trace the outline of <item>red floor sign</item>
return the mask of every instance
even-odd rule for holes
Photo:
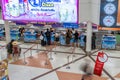
[[[94,70],[94,74],[95,74],[99,76],[101,76],[104,64],[108,59],[108,56],[103,52],[98,52],[98,53],[95,65]]]

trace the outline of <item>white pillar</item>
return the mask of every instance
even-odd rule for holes
[[[6,36],[5,34],[6,38],[6,42],[9,43],[11,40],[10,33],[10,29],[9,22],[7,21],[5,21],[5,26],[4,24],[5,28],[5,32]]]
[[[89,20],[87,23],[87,28],[86,41],[86,51],[89,52],[91,51],[91,47],[92,41],[91,43],[92,39],[92,24]]]

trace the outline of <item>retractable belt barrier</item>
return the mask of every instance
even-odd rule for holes
[[[34,45],[29,48],[24,52],[23,51],[24,59],[24,64],[28,64],[27,63],[25,60],[25,54],[30,50],[31,50],[30,55],[31,53],[31,59],[32,57],[32,49],[35,45],[36,47],[36,44]]]
[[[70,57],[72,57],[72,62],[73,62],[73,57],[74,57],[75,49],[76,47],[73,47],[72,52],[71,52],[71,55],[69,55],[67,56],[67,63],[69,63],[70,62]],[[67,66],[66,69],[70,69],[70,65]],[[71,56],[71,55],[73,55]]]

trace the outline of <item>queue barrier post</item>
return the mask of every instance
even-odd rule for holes
[[[76,47],[73,48],[72,57],[72,61],[74,56],[75,57],[76,57],[75,53],[74,55]]]
[[[70,60],[70,56],[71,55],[67,56],[67,63],[69,64]],[[68,65],[66,68],[66,69],[70,69],[70,65]]]
[[[34,57],[32,55],[32,48],[30,48],[30,58]]]
[[[24,57],[23,64],[27,64],[26,60],[25,59],[25,53],[30,50],[31,58],[32,56],[32,50],[31,49],[36,45],[34,45],[28,49],[23,53]]]
[[[37,47],[36,52],[39,52],[38,47],[39,49],[39,42],[37,42]]]
[[[52,51],[51,49],[50,52],[50,58],[48,59],[53,60],[53,58],[52,55],[53,57]]]
[[[24,54],[24,64],[23,62],[24,65],[28,63],[25,61],[25,52]]]
[[[46,57],[45,65],[49,65],[48,62],[47,56]],[[46,54],[47,55],[47,52]]]
[[[48,64],[48,60],[47,56],[46,57],[45,64],[46,65],[50,65]],[[46,46],[46,50],[45,54],[46,56],[47,54],[47,51],[49,54],[49,50]]]
[[[37,49],[38,51],[38,47],[39,43],[37,43]]]
[[[57,50],[57,45],[55,43],[55,51]],[[54,52],[54,54],[56,54],[58,53]]]

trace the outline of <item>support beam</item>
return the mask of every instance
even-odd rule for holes
[[[7,21],[5,21],[5,26],[4,24],[5,28],[5,30],[6,36],[5,34],[6,38],[6,42],[9,43],[11,40],[10,33],[10,29],[9,22]]]
[[[89,20],[87,23],[87,28],[86,41],[86,52],[90,52],[91,51],[91,47],[92,41],[91,43],[92,39],[92,24]]]

